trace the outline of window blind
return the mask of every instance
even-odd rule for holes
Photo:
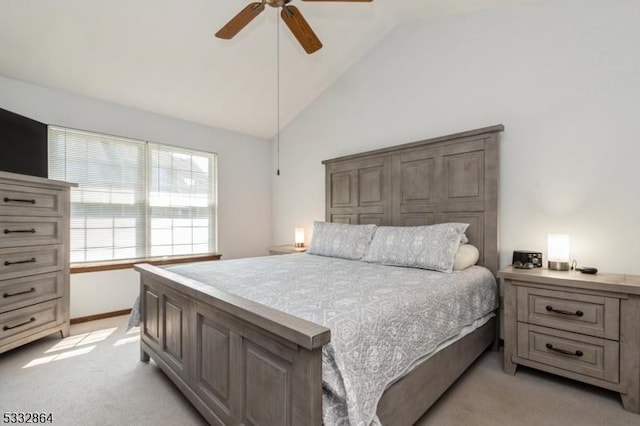
[[[51,178],[77,183],[79,188],[73,188],[71,194],[71,263],[143,258],[153,256],[206,253],[217,251],[216,236],[216,154],[188,150],[136,140],[49,126],[49,174]]]
[[[150,163],[149,210],[150,224],[150,238],[149,243],[151,256],[176,255],[195,253],[207,253],[210,249],[210,242],[216,234],[215,171],[215,157],[202,153],[149,143]]]

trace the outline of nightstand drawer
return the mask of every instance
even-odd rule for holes
[[[614,340],[619,340],[619,299],[608,297],[520,286],[517,289],[517,320],[523,322]]]
[[[583,375],[600,379],[615,383],[619,383],[619,343],[613,341],[526,324],[518,323],[517,332],[517,353],[518,357]]]

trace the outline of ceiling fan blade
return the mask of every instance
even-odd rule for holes
[[[322,48],[322,44],[298,9],[294,6],[283,6],[281,13],[281,17],[286,24],[307,53],[309,54],[313,53]]]
[[[231,39],[265,9],[264,3],[256,2],[248,5],[215,34],[216,37],[223,39]]]
[[[305,1],[314,2],[312,1],[321,2],[319,1],[326,2],[371,2],[374,0],[303,0],[301,1]]]

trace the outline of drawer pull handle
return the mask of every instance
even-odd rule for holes
[[[10,262],[12,261],[5,261],[4,264],[6,266],[14,265],[19,264],[32,263],[36,262],[36,258],[35,257],[27,260],[16,261]]]
[[[35,321],[36,321],[36,319],[35,317],[31,317],[30,320],[27,321],[20,324],[14,325],[16,326],[5,326],[3,327],[3,331],[5,331],[17,328],[31,323]]]
[[[552,306],[548,305],[547,304],[546,309],[547,311],[564,315],[581,317],[585,314],[583,312],[578,310],[578,311],[573,312],[565,310],[558,309],[554,309]]]
[[[14,202],[23,203],[36,204],[36,200],[34,199],[14,199],[6,197],[5,196],[3,200],[5,203]]]
[[[4,229],[4,234],[17,233],[36,233],[36,230],[34,229],[22,230],[14,230]]]
[[[33,287],[28,290],[16,293],[12,293],[12,294],[8,293],[4,293],[2,298],[6,298],[13,297],[26,294],[33,293],[37,290]]]
[[[547,349],[566,355],[581,357],[583,356],[583,352],[579,350],[577,350],[574,352],[556,348],[554,348],[552,344],[548,343],[547,342],[546,347]]]

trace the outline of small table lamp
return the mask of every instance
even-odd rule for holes
[[[295,230],[294,245],[299,248],[304,247],[304,239],[305,241],[304,232],[304,228],[296,227]]]
[[[563,234],[548,234],[548,269],[552,270],[565,271],[569,271],[570,255],[570,240],[569,235]]]

